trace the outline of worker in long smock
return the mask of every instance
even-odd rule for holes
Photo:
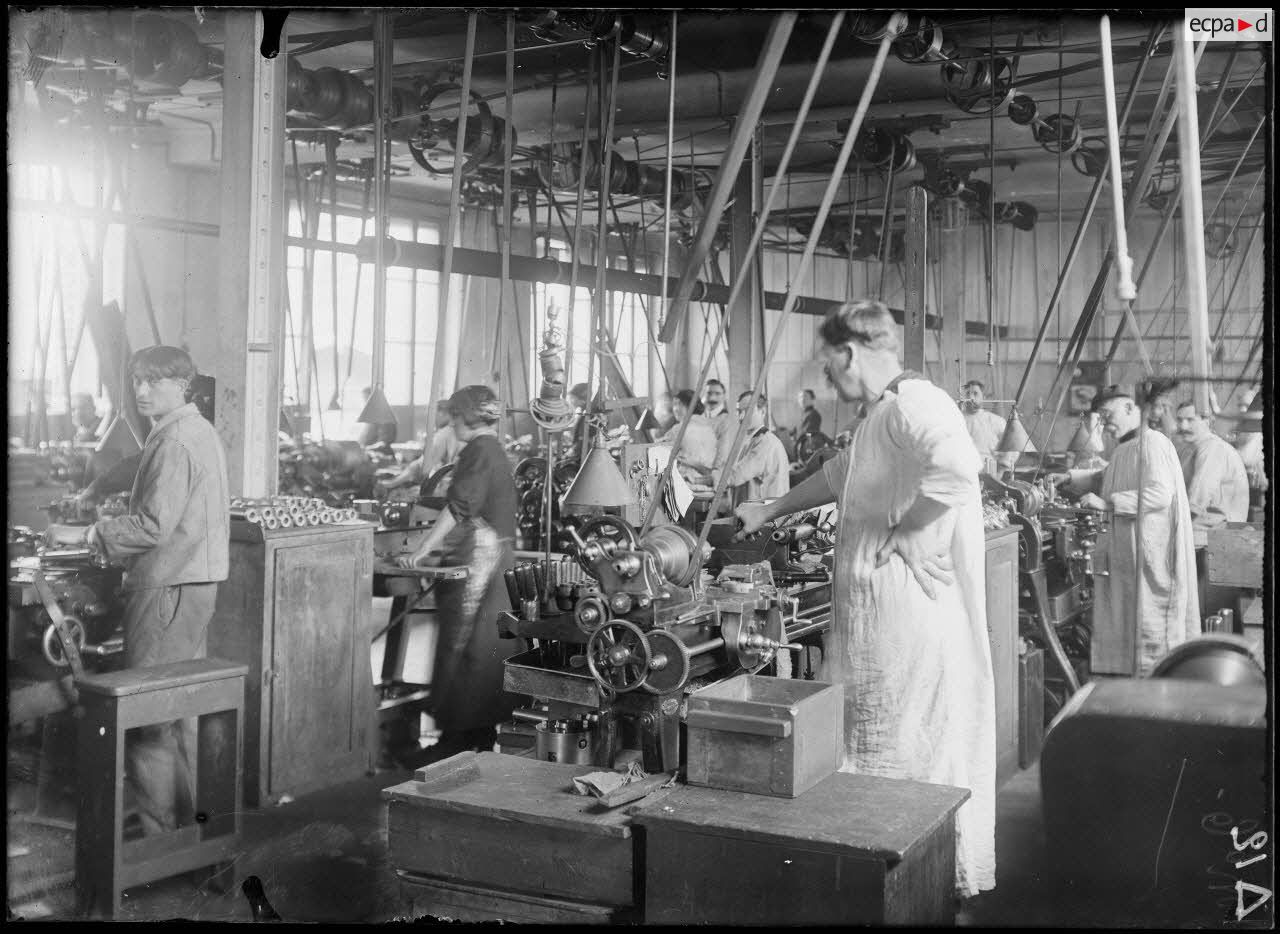
[[[919,374],[903,371],[898,358],[898,327],[882,302],[862,301],[831,311],[819,329],[827,377],[844,401],[867,400],[867,413],[847,449],[773,504],[744,503],[736,511],[746,535],[783,516],[839,501],[832,630],[820,678],[844,685],[846,760],[841,770],[962,787],[972,792],[956,816],[956,892],[963,898],[995,886],[995,697],[985,607],[985,547],[979,484],[980,459],[958,410],[947,394]]]
[[[993,412],[984,408],[985,386],[980,380],[971,380],[964,384],[961,405],[965,425],[982,459],[984,472],[995,476],[998,472],[997,452],[1006,427],[1006,421]]]
[[[1108,575],[1096,575],[1092,670],[1097,673],[1145,675],[1166,652],[1200,633],[1193,528],[1180,461],[1172,443],[1161,431],[1143,424],[1143,415],[1132,395],[1113,389],[1096,403],[1105,430],[1119,441],[1106,468],[1095,471],[1071,470],[1070,487],[1085,492],[1078,502],[1083,507],[1112,512],[1110,535],[1100,536],[1097,551],[1108,567]],[[1139,576],[1136,536],[1140,536],[1141,580]],[[1140,489],[1143,509],[1140,526],[1137,517]],[[1138,640],[1132,656],[1123,648]]]

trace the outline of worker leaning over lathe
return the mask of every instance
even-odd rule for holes
[[[985,606],[985,544],[979,486],[980,459],[958,410],[948,395],[921,375],[901,369],[898,328],[885,304],[861,300],[830,312],[820,327],[821,353],[828,379],[844,401],[866,400],[866,414],[847,449],[773,504],[747,503],[736,510],[746,535],[783,516],[839,501],[839,525],[833,577],[832,628],[820,678],[845,687],[845,771],[956,786],[972,791],[956,815],[955,891],[964,898],[995,886],[995,696]]]
[[[136,352],[129,363],[138,412],[153,423],[141,454],[127,515],[104,519],[88,527],[50,526],[48,540],[65,545],[85,544],[111,562],[124,565],[124,656],[127,667],[153,666],[206,657],[207,630],[214,613],[218,584],[228,577],[229,557],[228,481],[225,454],[216,430],[186,397],[196,369],[186,350],[159,344]],[[131,730],[125,754],[138,797],[138,810],[144,834],[168,831],[189,823],[193,815],[194,792],[191,760],[195,747],[195,719],[188,719]]]
[[[1106,467],[1098,470],[1071,470],[1068,490],[1084,491],[1079,506],[1111,512],[1111,533],[1099,538],[1097,550],[1108,565],[1109,574],[1094,576],[1094,671],[1101,673],[1145,675],[1170,649],[1200,634],[1193,527],[1181,465],[1173,444],[1161,430],[1144,423],[1143,414],[1132,394],[1112,388],[1094,400],[1105,430],[1119,441]],[[1137,626],[1137,671],[1130,672],[1131,661],[1104,655],[1099,647],[1128,644],[1126,636]],[[1142,507],[1141,524],[1137,520],[1140,494]],[[1139,547],[1142,558],[1139,578]]]

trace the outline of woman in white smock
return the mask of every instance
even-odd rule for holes
[[[736,510],[746,535],[781,516],[838,500],[839,519],[833,587],[833,619],[821,679],[844,685],[846,760],[842,770],[968,788],[972,795],[957,813],[956,892],[963,898],[994,887],[995,743],[994,685],[985,617],[985,551],[978,476],[982,464],[960,413],[948,395],[920,375],[903,371],[898,360],[898,327],[883,304],[864,300],[832,311],[821,326],[823,360],[829,380],[846,401],[866,400],[867,414],[848,449],[787,495],[771,504],[745,503]]]

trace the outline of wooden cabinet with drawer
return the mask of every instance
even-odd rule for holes
[[[216,613],[209,629],[208,654],[247,664],[245,719],[245,804],[255,806],[355,778],[369,770],[375,737],[375,704],[370,659],[373,526],[367,523],[264,531],[258,526],[235,521],[232,528],[229,578],[219,588]]]

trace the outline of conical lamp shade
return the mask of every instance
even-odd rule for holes
[[[118,454],[122,457],[127,457],[139,451],[142,447],[126,419],[117,415],[113,420],[104,435],[95,448],[96,453],[108,452]]]
[[[1246,410],[1240,415],[1235,428],[1236,432],[1246,434],[1261,433],[1262,411],[1262,392],[1257,392]]]
[[[1008,453],[1021,454],[1026,448],[1029,437],[1015,409],[1011,414],[1007,422],[1005,430],[997,449],[997,453]]]
[[[387,401],[381,386],[375,386],[372,391],[362,411],[357,419],[357,423],[374,424],[380,425],[394,423],[396,419]]]
[[[596,441],[562,499],[562,508],[569,509],[594,507],[605,508],[619,508],[637,504],[634,495],[612,457],[597,436]]]
[[[1100,439],[1099,439],[1093,418],[1089,413],[1080,419],[1079,425],[1068,446],[1068,452],[1079,455],[1100,454],[1104,449]]]

